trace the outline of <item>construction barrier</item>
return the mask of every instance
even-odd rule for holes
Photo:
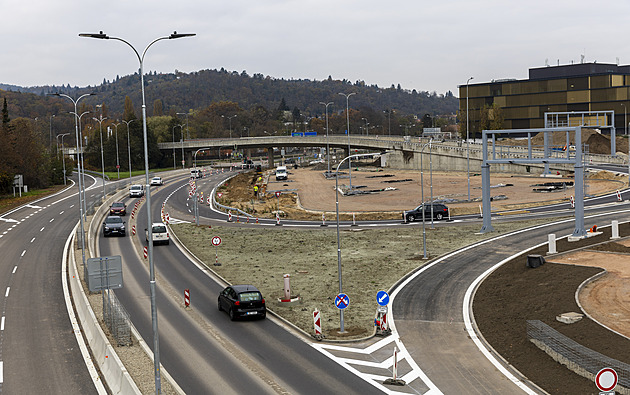
[[[190,293],[189,289],[185,289],[184,292],[184,303],[185,307],[189,307],[190,305]]]
[[[313,313],[314,326],[315,336],[322,336],[320,312],[317,308]]]

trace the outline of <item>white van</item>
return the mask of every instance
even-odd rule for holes
[[[170,242],[170,238],[165,224],[160,222],[158,223],[153,223],[152,228],[152,237],[153,245],[160,244],[160,243],[169,244]],[[145,231],[145,240],[148,242],[149,237],[147,228]]]
[[[190,177],[194,179],[198,178],[202,178],[203,177],[203,173],[201,169],[191,169],[190,172]]]
[[[276,180],[287,180],[288,178],[287,167],[285,166],[278,166],[275,173]]]
[[[129,196],[132,197],[142,197],[144,194],[144,189],[143,185],[137,184],[133,185],[132,185],[129,190]]]

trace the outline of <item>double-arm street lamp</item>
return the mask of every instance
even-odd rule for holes
[[[319,104],[321,104],[325,106],[326,126],[326,142],[327,146],[326,149],[328,168],[327,173],[327,177],[329,176],[331,171],[330,166],[330,155],[329,140],[328,138],[329,134],[328,113],[328,106],[334,104],[333,102],[323,103],[325,102],[319,102]]]
[[[128,121],[122,120],[122,122],[124,122],[126,124],[128,133],[128,146],[129,172],[129,180],[131,183],[132,171],[131,157],[130,142],[130,131],[129,124],[135,120],[133,119],[132,119]]]
[[[474,77],[470,77],[466,83],[466,124],[467,154],[467,175],[468,195],[468,199],[469,203],[471,199],[470,184],[470,157],[469,134],[469,108],[468,104],[469,98],[468,89],[470,80]]]
[[[61,137],[61,143],[62,157],[63,171],[64,181],[64,185],[68,184],[67,183],[66,173],[65,162],[65,155],[64,150],[63,137],[70,134],[71,133],[66,133],[55,136],[57,137],[57,144],[59,144],[59,137]]]
[[[104,163],[103,140],[102,137],[102,122],[108,118],[102,116],[102,114],[100,114],[99,118],[93,117],[93,120],[99,122],[100,132],[100,148],[101,152],[102,172],[103,194],[103,200],[104,202],[106,197],[105,188],[105,184]],[[102,110],[102,105],[97,105],[97,107],[101,107]]]
[[[349,116],[349,97],[357,93],[353,92],[349,94],[342,93],[338,93],[346,98],[347,107],[346,105],[347,125],[347,129],[346,131],[348,139],[348,158],[352,157],[351,152],[350,139]],[[351,174],[351,159],[348,160],[349,180],[349,186],[350,190],[352,189]]]
[[[183,125],[182,124],[178,124],[178,125],[173,126],[172,130],[173,134],[173,156],[174,170],[176,170],[176,163],[175,144],[175,138],[174,131],[176,127],[180,127],[180,131],[182,135],[182,142],[183,140],[183,134],[182,129]],[[183,156],[183,152],[182,155],[182,160],[184,159]],[[183,151],[183,147],[182,145],[182,149]]]
[[[227,117],[223,115],[220,117],[225,118],[227,118],[229,121],[229,128],[230,138],[232,138],[232,134],[231,119],[236,117],[238,115],[234,114],[236,115],[228,116]]]
[[[176,115],[185,115],[186,117],[187,136],[187,139],[190,139],[189,130],[188,118],[189,114],[187,113],[176,113]],[[183,140],[183,132],[182,134],[182,142]]]
[[[148,44],[141,55],[128,41],[121,38],[108,36],[102,32],[96,33],[79,34],[80,37],[84,37],[100,39],[110,39],[120,41],[129,46],[134,52],[139,62],[142,102],[143,144],[144,142],[146,196],[146,203],[148,240],[152,240],[152,221],[149,174],[149,163],[146,112],[145,89],[143,67],[144,58],[148,49],[158,41],[170,39],[175,39],[194,36],[194,33],[187,33],[183,34],[175,32],[168,36],[159,37]],[[160,365],[159,350],[159,342],[157,320],[156,293],[156,286],[154,265],[153,258],[153,242],[148,242],[148,253],[150,273],[150,284],[152,320],[152,326],[154,338],[154,361],[155,391],[157,395],[161,393]]]
[[[117,177],[118,181],[120,178],[120,174],[119,155],[118,143],[117,134],[117,128],[120,123],[118,122],[113,124],[115,127],[116,132],[115,133],[116,156],[116,161]]]

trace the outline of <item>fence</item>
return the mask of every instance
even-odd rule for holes
[[[603,368],[608,367],[615,369],[618,375],[618,384],[615,389],[618,393],[625,394],[630,394],[630,365],[606,356],[583,346],[553,329],[539,320],[528,320],[526,324],[528,339],[558,362],[566,366],[574,372],[589,379],[594,380],[597,373]]]
[[[128,346],[132,345],[131,333],[129,315],[117,298],[114,292],[110,290],[108,292],[102,291],[105,292],[103,307],[103,315],[105,323],[112,336],[116,341],[118,346]]]

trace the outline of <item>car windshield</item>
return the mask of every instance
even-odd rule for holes
[[[239,300],[243,302],[258,301],[262,300],[261,299],[261,294],[258,292],[245,292],[239,294]]]
[[[158,226],[153,226],[152,230],[154,234],[155,233],[166,233],[166,227],[162,225]]]
[[[105,222],[109,224],[118,223],[122,223],[123,221],[120,217],[116,217],[110,216],[109,218],[108,216]]]
[[[138,190],[143,188],[140,186],[133,186],[132,185],[131,190]]]
[[[123,207],[124,207],[124,203],[120,202],[116,202],[112,204],[112,207],[116,208]]]
[[[155,181],[159,181],[161,179],[159,177],[155,177],[151,180]]]

